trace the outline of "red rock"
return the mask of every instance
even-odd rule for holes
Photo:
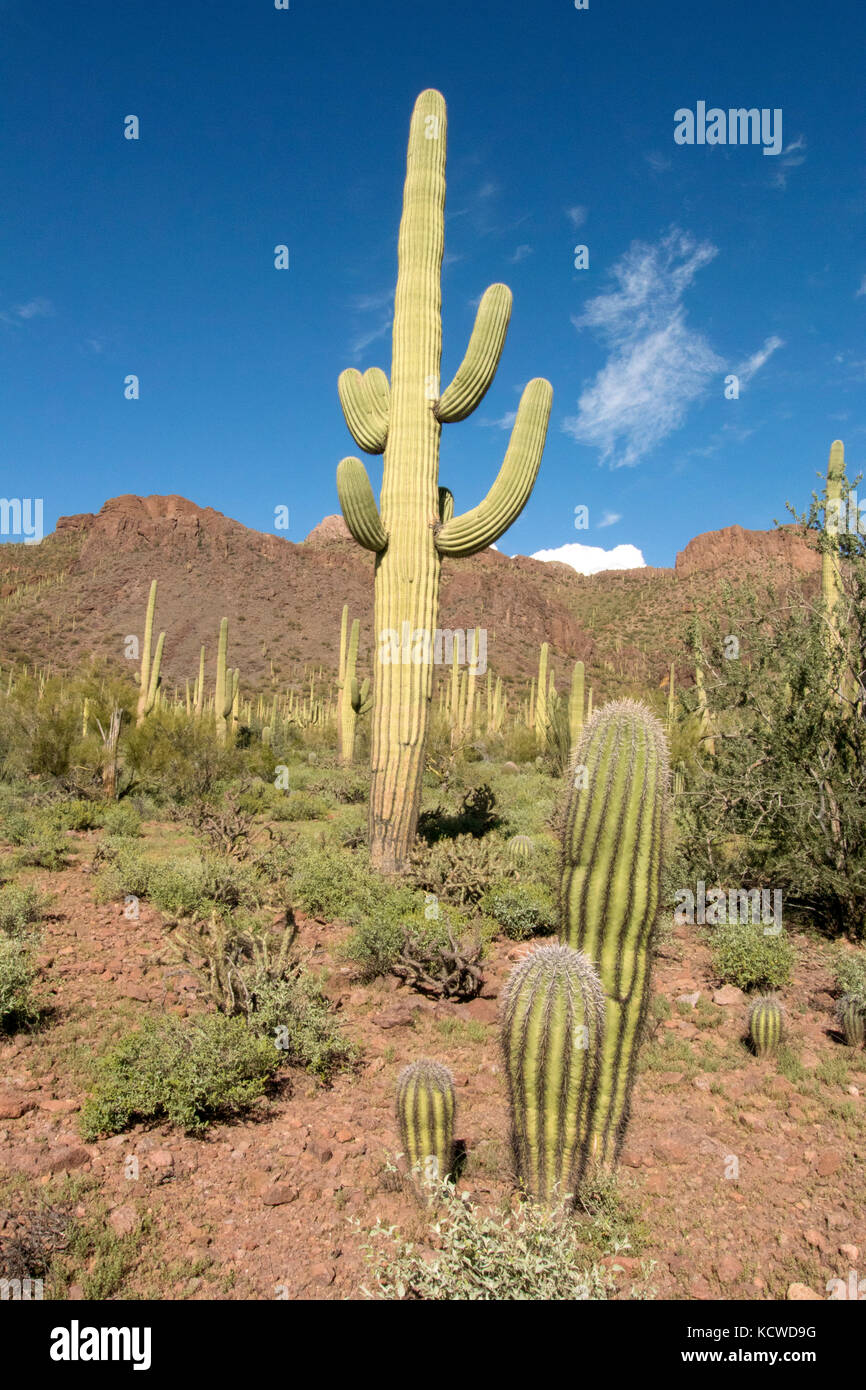
[[[49,1113],[63,1114],[67,1113],[71,1113],[80,1109],[80,1102],[73,1099],[49,1099],[40,1101],[40,1108]]]
[[[725,1284],[735,1282],[741,1278],[743,1270],[742,1264],[734,1255],[725,1255],[720,1258],[716,1265],[716,1272],[720,1282]]]
[[[42,1174],[52,1174],[81,1168],[89,1164],[91,1160],[89,1152],[83,1148],[78,1146],[61,1148],[50,1154],[38,1164],[37,1171]]]
[[[723,1006],[730,1006],[740,1004],[745,1001],[745,994],[738,988],[731,985],[726,985],[714,992],[713,999],[713,1003]]]
[[[148,1154],[147,1162],[149,1167],[161,1169],[168,1169],[174,1167],[174,1157],[170,1151],[163,1149],[155,1149]]]
[[[343,1143],[349,1143],[353,1141],[355,1137],[353,1131],[343,1128],[337,1130],[334,1136],[337,1141]]]
[[[462,1006],[462,1012],[471,1019],[487,1024],[497,1023],[499,1016],[499,1009],[495,1000],[480,997],[471,1000]]]
[[[786,1297],[788,1301],[824,1301],[820,1294],[813,1291],[810,1287],[800,1283],[792,1283],[788,1288]]]
[[[420,1010],[420,1005],[416,1004],[412,1006],[406,1005],[397,1006],[391,1009],[372,1016],[372,1022],[377,1026],[383,1029],[411,1026],[413,1024],[416,1012]]]
[[[277,1206],[289,1204],[297,1199],[299,1195],[298,1189],[287,1184],[277,1183],[265,1189],[261,1195],[261,1199],[264,1204],[270,1206]]]
[[[836,1171],[840,1166],[842,1162],[842,1157],[837,1151],[829,1150],[824,1152],[819,1156],[815,1166],[815,1171],[821,1176],[825,1177],[830,1175]]]
[[[333,1266],[323,1263],[317,1263],[312,1266],[310,1271],[311,1281],[321,1286],[328,1286],[333,1283],[337,1272]]]
[[[130,1234],[138,1226],[138,1215],[135,1208],[129,1204],[124,1204],[115,1208],[109,1215],[109,1222],[118,1237],[123,1237]]]
[[[312,1139],[307,1142],[306,1152],[314,1157],[324,1164],[328,1162],[333,1156],[333,1152],[330,1146],[321,1140]]]
[[[26,1112],[35,1108],[35,1101],[10,1093],[0,1094],[0,1119],[8,1120],[22,1117]]]

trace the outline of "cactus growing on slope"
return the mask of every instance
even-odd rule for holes
[[[221,621],[218,645],[214,708],[215,729],[218,741],[223,743],[227,741],[234,694],[233,681],[233,674],[227,667],[228,619],[224,617]]]
[[[606,1000],[607,1020],[600,1079],[592,1119],[595,1151],[600,1162],[610,1167],[616,1161],[625,1135],[638,1048],[648,1006],[652,948],[659,901],[668,777],[668,752],[662,725],[644,705],[624,699],[604,705],[586,725],[574,752],[564,817],[560,893],[560,935],[568,945],[589,955],[598,969]]]
[[[849,994],[842,997],[837,1003],[837,1014],[847,1046],[854,1048],[863,1046],[866,1039],[866,1004],[859,995]]]
[[[518,1175],[528,1193],[541,1202],[556,1202],[576,1193],[590,1162],[592,1113],[599,1080],[599,1065],[605,1018],[604,992],[590,958],[562,944],[538,947],[513,969],[505,986],[502,1009],[502,1049],[511,1105],[513,1154]]]
[[[774,996],[762,996],[754,1001],[749,1012],[749,1036],[755,1054],[760,1057],[771,1056],[777,1051],[782,1038],[783,1026],[783,1015],[780,1003]]]
[[[141,657],[139,697],[137,707],[137,725],[141,725],[154,707],[160,680],[160,671],[166,632],[160,632],[155,654],[152,653],[152,642],[157,586],[156,578],[151,584],[147,607],[144,640]]]
[[[451,1172],[454,1147],[454,1121],[456,1105],[453,1076],[447,1068],[437,1062],[424,1059],[411,1064],[400,1073],[397,1085],[397,1111],[403,1148],[415,1180],[419,1187],[445,1180]]]
[[[373,704],[369,696],[370,681],[368,677],[359,685],[356,671],[359,646],[360,624],[358,619],[353,620],[347,642],[348,605],[344,605],[342,615],[338,688],[339,692],[337,714],[338,760],[343,765],[350,765],[353,760],[357,718],[368,711]]]
[[[369,832],[372,864],[388,873],[406,868],[417,822],[432,690],[434,634],[437,622],[442,558],[475,554],[497,540],[523,511],[537,474],[550,415],[552,388],[544,379],[531,380],[524,390],[504,463],[485,500],[462,515],[454,515],[453,495],[438,483],[441,426],[466,418],[479,404],[493,380],[510,318],[511,292],[503,285],[491,285],[482,298],[466,355],[448,389],[440,392],[441,324],[441,264],[443,254],[447,108],[439,91],[427,90],[417,98],[411,121],[398,252],[391,381],[378,369],[343,371],[338,385],[347,426],[364,452],[385,454],[379,511],[366,471],[357,457],[344,458],[337,469],[337,485],[344,519],[358,544],[375,552],[375,630],[380,653],[375,668]]]

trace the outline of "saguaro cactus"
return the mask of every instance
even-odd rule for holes
[[[347,639],[348,605],[344,605],[342,617],[339,674],[337,683],[339,692],[337,712],[338,759],[342,765],[352,764],[358,717],[372,708],[372,700],[369,695],[370,681],[368,677],[359,685],[356,673],[360,631],[360,620],[354,619]]]
[[[837,1015],[842,1028],[846,1044],[850,1047],[856,1048],[863,1046],[866,1035],[866,1004],[863,999],[856,995],[849,994],[840,999],[837,1006]]]
[[[770,1056],[776,1052],[781,1041],[783,1028],[783,1018],[781,1005],[774,996],[763,996],[754,1001],[749,1012],[749,1033],[751,1042],[756,1055],[763,1057]]]
[[[214,708],[214,715],[216,735],[219,742],[223,743],[227,741],[229,730],[229,720],[231,715],[234,695],[234,686],[233,673],[227,667],[228,629],[228,619],[224,617],[221,621],[218,645]]]
[[[502,1049],[511,1107],[513,1152],[517,1173],[527,1191],[539,1201],[559,1201],[576,1192],[590,1162],[592,1110],[598,1084],[605,1009],[602,987],[589,957],[564,945],[539,946],[513,969],[504,989],[502,1011]]]
[[[397,1086],[397,1111],[403,1148],[416,1182],[421,1187],[446,1179],[452,1169],[454,1146],[454,1121],[456,1106],[453,1076],[447,1067],[427,1059],[410,1064],[400,1073]]]
[[[434,635],[437,624],[442,557],[471,555],[495,542],[524,510],[537,474],[549,421],[553,388],[540,378],[526,385],[503,465],[485,500],[457,517],[451,492],[438,484],[441,425],[464,419],[478,406],[494,378],[510,318],[511,292],[503,285],[491,285],[482,298],[466,355],[448,389],[440,391],[441,327],[441,264],[443,255],[447,109],[439,91],[427,90],[417,99],[411,121],[398,254],[398,275],[394,309],[391,381],[377,368],[343,371],[338,386],[346,422],[360,448],[371,454],[384,453],[383,481],[379,509],[363,464],[355,457],[344,458],[337,469],[337,486],[344,518],[358,544],[375,552],[375,630],[380,648],[375,667],[369,826],[372,863],[385,872],[405,868],[417,821],[432,692]]]
[[[545,642],[541,645],[539,658],[538,677],[535,711],[535,723],[536,743],[539,750],[545,750],[550,720],[550,710],[548,668],[549,644]]]
[[[152,655],[152,642],[157,586],[155,578],[151,585],[146,613],[145,631],[141,657],[139,697],[137,707],[137,725],[141,725],[149,713],[153,710],[160,681],[160,670],[165,638],[165,631],[160,633],[157,644],[156,653]]]
[[[821,581],[823,606],[828,632],[828,646],[833,647],[839,643],[838,616],[838,605],[841,598],[842,588],[839,564],[839,551],[838,540],[834,539],[822,553],[822,570]],[[831,446],[827,471],[825,519],[825,531],[835,538],[843,527],[841,495],[845,471],[844,446],[842,441],[836,439]]]
[[[571,689],[568,708],[570,740],[573,748],[579,738],[584,724],[584,690],[585,670],[583,661],[577,661],[573,669]]]
[[[560,935],[569,946],[587,953],[597,966],[606,998],[607,1024],[599,1084],[592,1116],[594,1149],[600,1162],[610,1167],[617,1159],[626,1127],[638,1047],[648,1004],[652,948],[659,899],[668,776],[668,752],[662,724],[640,703],[624,699],[603,706],[586,725],[573,755],[573,769],[581,768],[581,777],[571,776],[564,818],[560,896]]]

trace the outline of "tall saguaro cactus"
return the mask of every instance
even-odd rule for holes
[[[155,655],[152,651],[152,643],[157,587],[157,579],[151,583],[146,614],[145,631],[141,659],[139,696],[137,707],[137,725],[141,725],[149,713],[153,710],[159,685],[161,664],[165,639],[165,631],[159,634]]]
[[[218,645],[214,708],[215,730],[218,741],[224,743],[228,741],[229,727],[229,718],[232,712],[234,693],[233,673],[227,666],[228,630],[228,619],[224,617],[221,621]]]
[[[384,455],[383,483],[378,509],[366,471],[357,457],[344,458],[337,469],[337,486],[345,522],[359,545],[375,552],[375,625],[379,654],[375,667],[369,827],[372,864],[387,873],[405,868],[417,821],[432,691],[434,634],[437,622],[442,557],[469,556],[497,541],[524,509],[536,478],[548,426],[553,390],[547,381],[535,378],[526,385],[503,465],[484,501],[456,517],[452,493],[439,485],[439,448],[442,425],[464,419],[478,406],[493,380],[510,318],[511,294],[505,285],[492,285],[482,297],[466,355],[448,389],[440,391],[441,327],[441,265],[443,253],[447,118],[444,99],[438,91],[428,89],[417,98],[411,121],[398,252],[398,275],[394,309],[391,381],[379,368],[343,371],[339,381],[340,400],[349,429],[364,452]]]
[[[607,1167],[616,1161],[624,1137],[638,1048],[648,1006],[651,962],[660,891],[668,777],[668,751],[662,725],[646,707],[635,701],[625,700],[605,704],[586,725],[573,755],[573,765],[583,773],[570,786],[564,819],[560,897],[560,935],[567,945],[589,955],[598,969],[606,1001],[606,1026],[599,1087],[594,1100],[592,1124],[595,1157]]]
[[[338,688],[339,692],[337,713],[338,760],[343,765],[350,765],[353,760],[358,716],[368,711],[373,704],[369,696],[370,681],[367,677],[359,684],[357,677],[357,663],[360,634],[360,620],[353,619],[347,641],[348,605],[344,605],[342,615]]]

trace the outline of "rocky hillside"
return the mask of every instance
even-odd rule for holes
[[[221,616],[230,618],[230,661],[241,669],[248,688],[300,680],[307,665],[335,669],[341,607],[346,601],[362,623],[362,664],[369,664],[371,652],[373,556],[355,546],[339,516],[326,517],[301,544],[249,529],[218,512],[177,496],[122,496],[107,501],[99,513],[60,518],[55,532],[38,546],[4,545],[0,551],[0,665],[23,660],[66,670],[91,654],[124,666],[124,638],[142,632],[150,579],[159,578],[157,625],[167,631],[163,670],[169,683],[196,675],[200,643],[205,642],[210,666]],[[470,559],[445,562],[440,623],[443,628],[487,627],[489,666],[506,677],[528,679],[536,667],[539,641],[548,639],[564,676],[565,663],[583,657],[607,694],[630,682],[661,683],[670,661],[685,657],[682,641],[690,616],[710,607],[721,580],[814,585],[819,559],[792,531],[748,531],[735,526],[694,538],[677,557],[676,566],[581,576],[564,566],[488,550]]]

